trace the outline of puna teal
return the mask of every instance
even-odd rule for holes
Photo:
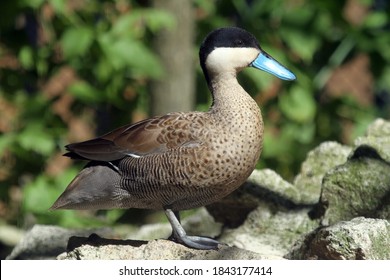
[[[217,241],[206,237],[188,236],[180,224],[179,211],[207,205],[224,197],[239,187],[247,178],[254,169],[262,148],[263,136],[263,122],[259,106],[240,85],[236,78],[238,72],[247,67],[255,67],[285,80],[294,80],[295,76],[263,51],[254,36],[245,30],[234,27],[216,29],[206,37],[200,48],[200,63],[214,101],[207,112],[179,112],[155,117],[133,124],[121,127],[100,137],[83,142],[68,145],[66,156],[89,161],[53,205],[51,209],[99,209],[132,208],[164,210],[172,228],[171,239],[190,247],[200,249],[215,249],[218,245]]]

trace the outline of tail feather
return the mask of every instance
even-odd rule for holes
[[[120,181],[120,175],[116,169],[109,163],[92,161],[87,165],[84,168],[73,180],[61,195],[51,207],[50,210],[63,209],[108,209],[115,208],[115,202],[118,198],[117,193]]]

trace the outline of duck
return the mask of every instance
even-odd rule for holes
[[[222,199],[242,185],[254,169],[262,151],[264,126],[259,106],[237,81],[237,74],[245,68],[252,67],[267,72],[283,80],[295,80],[296,76],[262,49],[254,35],[240,27],[222,27],[211,32],[206,36],[200,47],[199,54],[200,65],[212,97],[212,103],[208,111],[176,112],[143,120],[136,123],[123,126],[99,137],[65,146],[67,151],[64,155],[72,159],[88,161],[85,166],[53,204],[50,210],[63,209],[128,209],[132,208],[160,210],[164,212],[172,228],[172,233],[169,239],[188,247],[201,250],[218,249],[219,242],[211,237],[187,235],[181,224],[179,212],[207,205]]]

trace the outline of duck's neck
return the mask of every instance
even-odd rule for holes
[[[224,72],[213,77],[210,82],[209,86],[213,96],[213,102],[209,112],[214,113],[232,113],[237,110],[240,111],[248,109],[252,110],[259,111],[259,108],[257,104],[250,96],[241,86],[238,82],[236,76],[236,72]]]

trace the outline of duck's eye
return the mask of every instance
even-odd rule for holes
[[[235,46],[243,46],[244,44],[244,42],[240,39],[238,39],[234,41]]]

